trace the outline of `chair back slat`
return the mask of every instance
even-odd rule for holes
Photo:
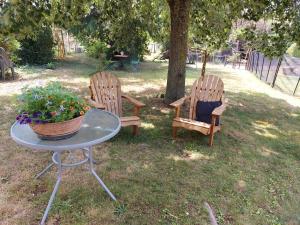
[[[196,106],[198,101],[205,101],[209,102],[214,101],[218,101],[222,100],[222,98],[224,91],[224,84],[223,82],[219,77],[211,75],[207,75],[207,76],[202,77],[195,81],[192,88],[191,97],[190,107],[189,114],[189,118],[194,120],[196,117]]]
[[[121,93],[121,89],[120,82],[117,77],[107,72],[98,72],[92,76],[91,81],[90,79],[91,92],[93,100],[103,105],[104,105],[105,109],[106,110],[115,114],[119,116],[122,116],[122,112]]]

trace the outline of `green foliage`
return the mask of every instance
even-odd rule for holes
[[[86,47],[86,51],[88,56],[95,58],[99,58],[102,56],[100,55],[105,55],[107,51],[107,45],[103,42],[99,40],[93,40],[85,45]]]
[[[120,1],[116,0],[104,1],[97,1],[95,4],[91,3],[86,3],[85,6],[90,10],[79,20],[82,21],[69,27],[71,32],[82,42],[91,42],[91,40],[100,40],[112,46],[107,53],[108,57],[112,56],[114,51],[122,51],[132,56],[141,58],[147,49],[147,42],[150,37],[161,40],[166,38],[166,32],[159,32],[164,29],[169,30],[163,25],[166,23],[160,23],[167,20],[167,16],[160,16],[162,15],[166,15],[167,10],[165,2],[156,0],[152,1],[140,0],[137,1],[129,0]]]
[[[122,215],[126,212],[127,206],[126,204],[121,204],[119,203],[115,208],[114,213],[115,215],[120,216]]]
[[[108,58],[112,55],[110,48],[107,47],[107,44],[102,41],[98,40],[92,40],[88,42],[86,39],[84,42],[84,44],[86,48],[87,55],[94,58],[99,59],[98,70],[101,71],[105,70],[107,65],[109,64],[109,61],[106,59]]]
[[[55,0],[51,1],[35,0],[15,0],[13,1],[2,1],[0,6],[0,28],[3,35],[13,34],[17,40],[36,36],[36,30],[53,24],[63,28],[68,29],[82,41],[100,40],[112,46],[111,50],[122,51],[134,56],[141,57],[146,51],[147,40],[151,39],[168,45],[170,26],[170,12],[166,1],[156,0],[120,0],[71,0],[65,1]],[[222,0],[204,1],[192,0],[190,20],[191,22],[190,37],[193,42],[210,52],[221,47],[225,46],[233,23],[239,19],[250,21],[254,26],[248,27],[253,33],[253,39],[246,39],[252,47],[258,49],[268,56],[278,56],[284,54],[289,46],[294,42],[300,43],[300,2],[291,0],[281,1],[266,0],[262,1],[252,0],[248,1],[228,0]],[[261,20],[271,21],[270,29],[266,30],[260,29],[254,24]]]
[[[0,47],[3,47],[8,54],[9,54],[10,58],[13,62],[17,62],[18,61],[17,50],[19,49],[20,43],[13,37],[15,36],[9,35],[4,35],[0,33]]]
[[[1,1],[0,6],[0,29],[2,34],[7,35],[13,34],[17,40],[21,40],[30,36],[34,38],[36,34],[36,30],[38,30],[42,27],[51,25],[53,21],[51,14],[53,11],[52,5],[54,1],[34,0],[25,0],[27,1],[19,0],[14,0],[12,1]]]
[[[289,46],[294,42],[300,42],[299,35],[300,37],[300,2],[291,0],[275,2],[270,0],[271,1],[260,2],[257,7],[252,6],[251,12],[253,20],[258,22],[250,24],[244,28],[245,37],[248,42],[249,46],[260,51],[265,55],[269,57],[279,57],[286,53]],[[249,15],[246,13],[248,16],[243,17],[248,19]],[[265,24],[262,27],[261,24]]]
[[[85,114],[85,113],[89,108],[83,99],[82,99],[77,96],[72,92],[62,87],[60,83],[54,82],[49,84],[45,87],[40,87],[26,88],[22,89],[22,93],[19,97],[20,103],[19,109],[20,113],[21,113],[17,119],[21,121],[21,123],[28,123],[33,122],[37,123],[42,122],[60,122],[69,120]]]
[[[22,64],[45,64],[52,61],[54,57],[54,50],[53,52],[54,43],[51,29],[48,27],[44,27],[46,28],[43,28],[37,33],[36,38],[31,38],[29,37],[22,40],[21,39],[20,45],[20,49],[18,54],[20,58]]]
[[[54,70],[56,67],[55,63],[54,62],[50,62],[46,64],[46,68],[49,69],[50,69]]]
[[[232,25],[232,21],[236,18],[235,11],[229,7],[226,1],[199,1],[195,0],[192,5],[191,18],[190,37],[192,44],[195,44],[201,48],[208,51],[210,53],[221,48],[226,46],[226,43],[230,34]]]
[[[294,43],[288,48],[287,53],[291,56],[300,58],[300,49],[296,43]]]

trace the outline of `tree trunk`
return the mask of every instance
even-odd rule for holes
[[[168,73],[167,85],[165,99],[165,103],[170,103],[184,96],[185,92],[185,81],[187,49],[188,28],[190,5],[190,0],[168,0],[169,8],[170,8],[171,20],[170,46]]]
[[[201,77],[204,77],[205,75],[206,67],[207,59],[209,55],[208,56],[207,50],[204,50],[203,53],[203,60],[202,64]]]
[[[60,30],[61,38],[61,54],[62,58],[65,58],[65,48],[64,41],[64,37],[62,29]]]

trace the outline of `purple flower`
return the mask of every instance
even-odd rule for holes
[[[40,116],[42,113],[40,112],[34,112],[32,116],[32,118],[36,118]]]
[[[34,120],[34,123],[38,124],[42,124],[44,122],[41,120]]]

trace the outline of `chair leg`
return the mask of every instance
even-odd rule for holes
[[[172,127],[172,134],[173,138],[176,138],[177,133],[177,129],[179,128],[175,127]]]
[[[213,145],[214,133],[212,133],[214,132],[210,133],[209,140],[209,146],[212,146]]]
[[[138,127],[139,126],[135,125],[133,127],[133,134],[135,137],[138,133]]]

